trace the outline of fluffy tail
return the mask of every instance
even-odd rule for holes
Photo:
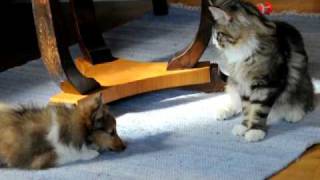
[[[9,105],[2,103],[0,103],[0,111],[7,111],[11,109],[12,107]]]

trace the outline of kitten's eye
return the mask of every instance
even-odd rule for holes
[[[226,35],[222,32],[217,32],[217,39],[220,40],[224,37],[222,36],[224,36]]]

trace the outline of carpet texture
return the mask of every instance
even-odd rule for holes
[[[267,137],[264,141],[256,143],[247,143],[242,139],[231,134],[232,127],[241,121],[241,116],[222,122],[215,121],[215,113],[214,108],[221,100],[221,93],[208,94],[191,91],[177,90],[166,90],[137,96],[110,104],[111,110],[117,117],[118,131],[128,144],[128,149],[122,153],[105,152],[97,159],[86,162],[79,162],[43,171],[0,170],[0,179],[50,179],[54,180],[65,179],[213,179],[225,180],[244,179],[263,179],[275,173],[293,161],[311,145],[320,141],[320,111],[319,107],[307,116],[303,122],[295,124],[290,124],[283,122],[272,123]],[[152,60],[156,61],[166,59],[186,46],[193,38],[197,29],[199,12],[177,8],[171,8],[170,15],[165,17],[155,17],[150,14],[105,34],[106,41],[111,44],[114,55],[132,59]],[[40,61],[34,61],[22,66],[0,73],[0,101],[14,104],[32,102],[39,104],[45,104],[51,95],[60,91],[50,79]],[[310,68],[316,87],[320,84],[316,79],[320,76],[317,70],[320,66],[319,41],[320,17],[313,16],[281,15],[271,17],[277,19],[286,20],[302,31],[310,58]],[[217,54],[210,46],[201,60],[212,60],[217,59]]]

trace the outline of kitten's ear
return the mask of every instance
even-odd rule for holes
[[[210,11],[215,21],[217,21],[218,24],[226,25],[230,22],[231,16],[229,15],[223,10],[219,8],[211,6],[210,8],[209,6],[209,11]]]

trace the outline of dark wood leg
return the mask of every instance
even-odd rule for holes
[[[208,8],[209,6],[209,0],[202,0],[201,11],[201,18],[199,28],[195,39],[189,47],[180,54],[173,58],[169,63],[167,69],[170,70],[183,69],[190,68],[194,67],[200,58],[207,47],[211,37],[212,29],[212,24],[210,18],[210,13]]]
[[[85,94],[89,92],[93,91],[99,88],[100,86],[95,80],[91,78],[87,78],[82,75],[76,67],[71,57],[69,50],[68,34],[65,27],[64,19],[62,15],[60,4],[57,0],[32,0],[33,12],[37,34],[40,51],[42,56],[42,60],[51,76],[59,85],[66,80],[70,82],[81,94]]]
[[[106,45],[102,36],[102,34],[97,24],[95,13],[94,5],[92,0],[70,0],[70,9],[73,15],[73,19],[75,23],[75,27],[79,44],[83,54],[88,60],[91,60],[92,64],[96,64],[108,61],[111,61],[115,59],[112,55],[110,49]]]
[[[181,88],[183,89],[201,91],[206,93],[219,92],[224,91],[226,83],[227,77],[226,75],[221,72],[217,64],[211,64],[210,67],[210,77],[211,79],[209,83],[197,85],[193,85]]]
[[[153,6],[153,8],[154,14],[158,16],[167,15],[169,10],[167,9],[169,9],[167,0],[152,0]]]

